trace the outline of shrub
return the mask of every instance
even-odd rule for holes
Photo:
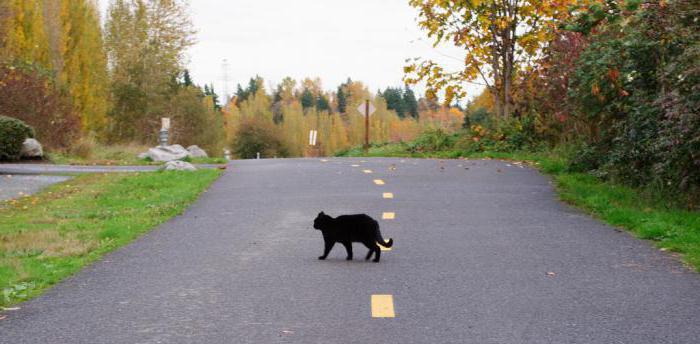
[[[34,137],[34,133],[33,129],[20,120],[0,115],[0,160],[15,160],[19,158],[24,139]]]
[[[448,134],[443,129],[429,129],[424,132],[414,141],[408,146],[409,151],[414,152],[430,152],[446,150],[452,148],[457,136]]]
[[[259,152],[262,157],[284,157],[288,156],[288,151],[281,138],[282,136],[280,130],[270,121],[254,118],[248,118],[243,120],[232,143],[233,151],[239,158],[248,159],[255,158]]]
[[[70,149],[70,153],[74,155],[84,159],[88,159],[92,157],[97,143],[95,139],[91,137],[82,137],[73,144]]]

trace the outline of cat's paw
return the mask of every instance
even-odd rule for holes
[[[327,258],[324,256],[319,256],[318,259],[320,260],[324,260]]]
[[[379,260],[375,260],[377,259],[373,260],[374,263],[379,263]]]
[[[348,257],[345,259],[349,261],[353,260],[353,257]]]

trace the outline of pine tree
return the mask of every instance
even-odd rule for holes
[[[339,85],[341,86],[338,86],[337,96],[336,94],[337,100],[337,109],[339,113],[346,113],[347,103],[346,95],[344,89],[343,85]]]
[[[386,101],[388,110],[394,110],[400,118],[405,118],[405,106],[403,102],[402,91],[398,88],[394,88],[388,87],[383,93],[383,97]]]
[[[405,86],[403,94],[403,101],[405,108],[406,113],[413,118],[416,119],[419,117],[418,106],[418,102],[413,91],[407,86]]]
[[[328,99],[325,95],[322,94],[318,96],[316,103],[316,109],[319,111],[330,111],[330,105]]]
[[[306,110],[306,109],[314,107],[316,102],[315,102],[313,94],[309,89],[305,88],[302,93],[301,100],[301,104],[303,109]]]

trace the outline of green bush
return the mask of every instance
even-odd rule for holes
[[[451,135],[440,129],[431,129],[424,132],[414,141],[409,144],[408,147],[409,151],[414,153],[419,152],[430,152],[447,150],[453,147],[456,139],[456,135]]]
[[[14,160],[19,159],[22,146],[25,139],[34,137],[34,130],[23,122],[17,119],[0,115],[0,160]]]
[[[243,120],[231,145],[236,156],[243,159],[251,159],[256,157],[259,152],[262,158],[282,157],[287,157],[289,154],[288,150],[282,139],[282,134],[279,129],[271,121],[255,118],[249,118]]]

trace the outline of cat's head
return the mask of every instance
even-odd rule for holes
[[[331,217],[327,215],[322,211],[317,215],[317,216],[314,221],[314,223],[313,227],[318,230],[321,230],[325,228],[328,222]]]

